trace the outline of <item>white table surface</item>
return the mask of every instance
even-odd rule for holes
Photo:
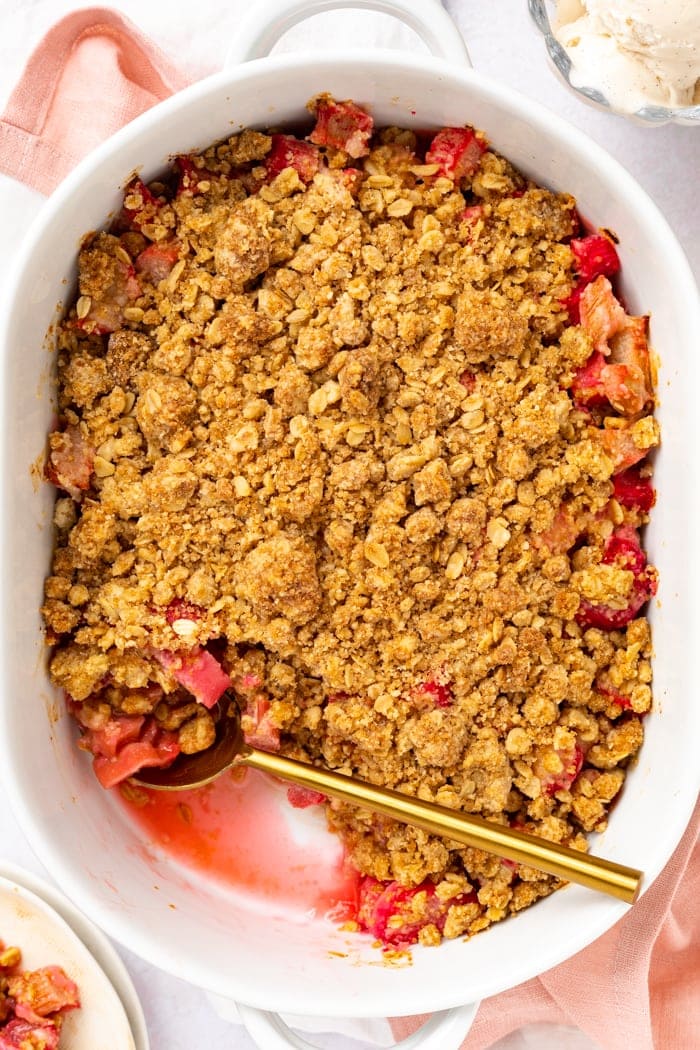
[[[524,0],[448,0],[446,5],[463,31],[475,67],[535,98],[580,127],[621,160],[661,208],[685,248],[696,276],[700,275],[700,207],[698,203],[698,172],[700,168],[700,129],[669,126],[656,129],[643,128],[589,108],[567,92],[547,67],[542,40],[530,24]],[[144,1005],[154,1050],[252,1050],[253,1044],[243,1029],[219,1018],[203,992],[160,971],[120,948]],[[113,0],[110,5],[123,11],[187,67],[214,70],[220,65],[241,12],[248,6],[243,0],[159,0]],[[0,106],[4,103],[31,49],[53,22],[68,11],[83,5],[57,0],[0,0]],[[318,16],[301,31],[290,32],[284,46],[290,48],[298,41],[341,39],[348,45],[369,46],[374,42],[415,46],[408,31],[396,31],[382,15],[370,24],[362,14]],[[0,230],[2,234],[0,281],[11,264],[14,249],[41,205],[41,196],[0,175]],[[591,1050],[593,1044],[581,1034],[567,1029],[532,1029],[499,1042],[499,1050]],[[0,839],[3,857],[47,877],[10,812],[0,805]],[[315,1036],[317,1046],[337,1050],[352,1050],[368,1045],[343,1036]]]

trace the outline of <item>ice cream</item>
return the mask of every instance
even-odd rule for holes
[[[568,53],[572,63],[571,82],[576,87],[597,88],[615,110],[633,112],[646,105],[687,106],[700,103],[700,0],[558,0],[555,36]]]

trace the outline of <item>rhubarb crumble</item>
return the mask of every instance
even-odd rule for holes
[[[47,966],[31,971],[21,969],[22,954],[19,948],[5,945],[0,940],[0,1050],[59,1050],[61,1030],[65,1014],[69,1011],[80,1007],[80,998],[77,986],[59,966]]]
[[[659,442],[645,316],[629,316],[613,287],[620,265],[612,234],[584,227],[573,197],[534,185],[469,126],[423,133],[375,126],[356,104],[321,96],[309,104],[315,124],[307,136],[244,130],[196,155],[179,156],[158,182],[129,181],[121,211],[109,227],[86,237],[78,259],[79,287],[58,334],[58,427],[49,440],[46,475],[58,488],[55,552],[43,607],[54,683],[64,691],[101,784],[111,788],[147,765],[162,765],[210,746],[216,729],[211,710],[223,694],[237,697],[248,742],[585,850],[585,832],[602,829],[643,737],[643,719],[651,705],[650,630],[642,611],[657,585],[638,536],[655,499],[646,454]],[[473,934],[558,888],[557,879],[300,789],[291,790],[292,805],[322,804],[360,876],[356,925],[390,947]]]

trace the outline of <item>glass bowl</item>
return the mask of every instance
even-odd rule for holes
[[[671,123],[689,126],[700,125],[700,105],[677,107],[668,107],[650,104],[630,113],[614,108],[601,92],[594,87],[584,86],[579,87],[571,82],[572,62],[566,51],[557,40],[553,32],[548,9],[554,5],[543,0],[528,0],[528,6],[531,18],[544,37],[549,56],[557,72],[572,92],[578,95],[585,101],[599,109],[630,119],[639,124],[660,125]]]

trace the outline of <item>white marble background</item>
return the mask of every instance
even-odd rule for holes
[[[700,205],[698,199],[698,172],[700,168],[700,129],[679,127],[645,128],[591,109],[567,92],[547,66],[542,40],[529,21],[525,0],[446,0],[446,4],[466,39],[476,68],[540,101],[581,128],[620,159],[662,209],[687,252],[696,276],[700,276]],[[255,1050],[243,1028],[220,1019],[203,992],[148,965],[125,950],[119,949],[140,995],[151,1034],[152,1050]],[[242,14],[250,6],[246,0],[111,0],[110,5],[124,12],[188,69],[213,70],[219,67]],[[51,24],[70,10],[88,5],[56,0],[0,0],[0,108],[4,104],[31,50]],[[351,14],[320,15],[288,35],[280,47],[290,50],[301,41],[323,47],[341,39],[345,46],[384,46],[419,47],[413,35],[385,16]],[[12,264],[13,251],[42,203],[40,195],[0,175],[0,283]],[[498,1043],[498,1050],[596,1050],[588,1038],[571,1029],[532,1027]],[[0,804],[0,850],[4,858],[47,877],[8,809]],[[387,1040],[387,1027],[374,1022],[361,1041],[338,1034],[314,1035],[315,1043],[326,1050],[358,1050]]]

